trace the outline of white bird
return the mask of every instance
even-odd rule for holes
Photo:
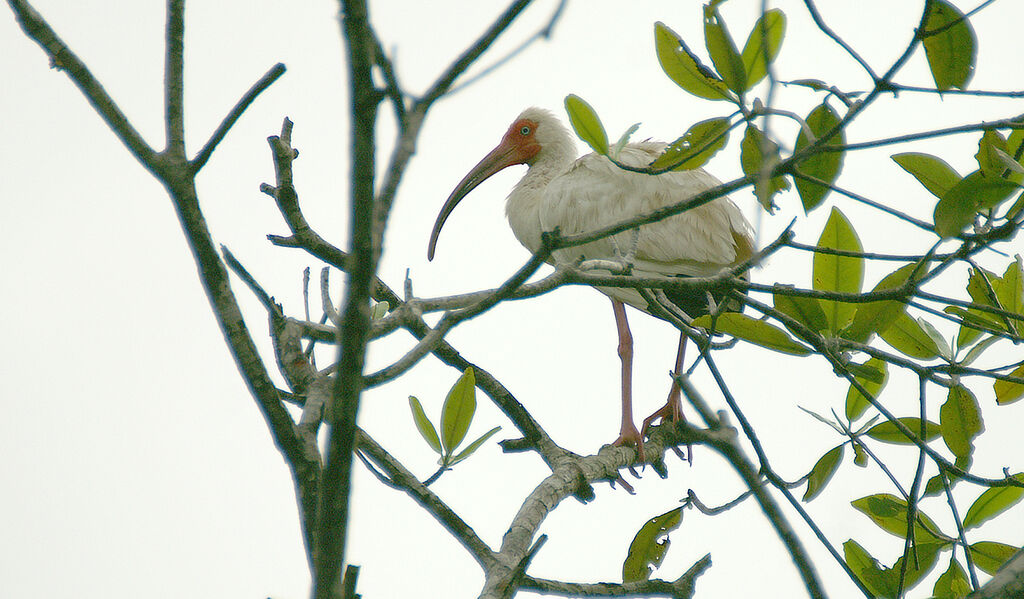
[[[515,237],[532,253],[541,248],[541,233],[559,228],[563,236],[588,232],[682,201],[721,183],[702,169],[648,175],[622,170],[604,156],[591,153],[578,159],[572,135],[550,111],[533,107],[522,112],[507,130],[500,143],[469,172],[450,195],[437,218],[429,241],[428,256],[432,261],[440,229],[459,201],[488,177],[511,165],[526,164],[529,168],[507,198],[506,213]],[[724,197],[666,219],[640,227],[638,237],[628,231],[580,246],[555,251],[554,258],[560,262],[575,262],[581,255],[586,260],[621,260],[620,248],[636,247],[629,257],[633,275],[650,277],[709,276],[749,258],[755,249],[750,226],[734,202]],[[631,393],[632,343],[624,303],[653,315],[640,293],[630,288],[598,287],[612,302],[618,333],[621,370],[622,421],[616,445],[635,444],[642,461],[642,435],[633,422]],[[665,150],[665,143],[647,141],[625,145],[616,158],[624,165],[646,167]],[[706,293],[667,292],[669,298],[692,318],[708,311]],[[667,403],[644,422],[644,431],[655,419],[672,420],[682,418],[679,387],[673,380]],[[674,372],[681,373],[686,336],[681,334]]]

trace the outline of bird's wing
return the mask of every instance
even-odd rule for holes
[[[546,188],[540,214],[542,227],[547,231],[559,227],[563,235],[588,232],[683,201],[721,183],[702,169],[674,172],[654,176],[626,171],[616,166],[603,156],[590,154],[581,158],[565,173],[555,178]],[[641,227],[633,264],[635,270],[650,274],[698,276],[707,276],[748,258],[754,250],[749,225],[736,205],[727,198],[721,198],[685,212]],[[557,258],[570,261],[580,256],[589,259],[611,259],[615,257],[615,244],[623,254],[628,252],[633,239],[630,231],[614,236],[615,243],[608,239],[561,251]],[[633,166],[646,166],[661,153],[665,144],[645,142],[626,146],[618,156],[620,162]]]

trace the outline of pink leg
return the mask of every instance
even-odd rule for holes
[[[612,300],[613,310],[615,317],[619,341],[618,346],[618,352],[621,362],[621,387],[622,409],[621,424],[619,437],[612,444],[617,446],[626,445],[633,445],[637,447],[640,459],[643,460],[642,439],[633,421],[631,394],[632,358],[632,338],[623,304],[616,300]]]
[[[642,436],[646,436],[647,431],[654,422],[660,418],[662,422],[673,421],[678,421],[683,419],[681,403],[681,389],[674,379],[673,379],[667,401],[665,405],[650,416],[644,420],[642,427]],[[675,363],[673,373],[675,375],[681,375],[685,353],[686,336],[681,334]]]

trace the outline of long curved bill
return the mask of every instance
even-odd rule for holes
[[[516,148],[510,144],[502,142],[481,160],[460,182],[445,202],[436,220],[431,233],[427,252],[428,260],[433,259],[438,238],[443,225],[458,203],[476,187],[491,176],[509,166],[520,163],[516,156]]]

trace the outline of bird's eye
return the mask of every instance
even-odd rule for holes
[[[525,136],[529,135],[531,130],[529,126],[523,126],[520,130],[521,135]]]

